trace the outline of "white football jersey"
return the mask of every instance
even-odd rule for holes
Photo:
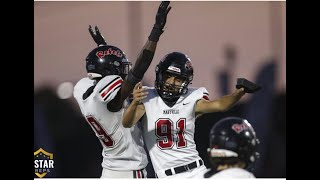
[[[194,140],[195,124],[195,107],[197,100],[203,98],[208,99],[209,95],[206,89],[202,87],[200,88],[188,88],[187,94],[181,96],[173,107],[168,107],[153,87],[144,87],[148,89],[148,94],[146,98],[142,100],[145,107],[146,113],[143,120],[143,134],[146,146],[147,146],[154,169],[156,174],[163,173],[167,169],[184,165],[191,163],[197,160],[201,159],[196,149],[196,145]]]
[[[114,75],[103,77],[94,87],[94,81],[86,78],[81,79],[74,87],[74,96],[80,107],[82,113],[86,120],[94,131],[101,143],[103,147],[102,155],[103,157],[102,167],[112,170],[139,170],[145,168],[148,162],[145,150],[144,151],[142,136],[141,132],[137,124],[131,128],[124,128],[122,124],[122,120],[124,108],[117,112],[110,112],[107,108],[107,103],[111,101],[115,97],[121,86],[122,80],[120,76]],[[91,87],[91,91],[87,90]]]
[[[253,174],[246,170],[241,168],[229,168],[218,172],[214,174],[210,177],[208,177],[212,179],[221,178],[255,178],[255,176]]]

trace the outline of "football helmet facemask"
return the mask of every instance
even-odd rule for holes
[[[155,87],[157,89],[158,93],[165,102],[175,103],[181,95],[186,94],[188,90],[188,86],[191,82],[193,78],[193,69],[192,64],[190,58],[186,55],[182,53],[178,52],[173,52],[168,54],[160,61],[155,70],[156,74]],[[166,78],[170,77],[174,76],[182,81],[181,86],[169,83],[166,83]]]

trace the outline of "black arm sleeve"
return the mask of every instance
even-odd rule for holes
[[[140,81],[141,81],[145,73],[149,67],[153,59],[157,44],[157,42],[155,42],[148,40],[139,55],[134,66],[129,72],[128,76],[127,77],[122,83],[121,88],[115,98],[109,102],[107,106],[108,110],[112,112],[116,112],[120,110],[123,106],[123,103],[126,98],[131,94],[135,85]]]
[[[150,51],[151,50],[144,49],[142,53],[142,58],[138,59],[135,65],[129,73],[127,77],[128,82],[134,85],[140,81],[141,81],[144,75],[151,63],[154,56],[154,52]]]

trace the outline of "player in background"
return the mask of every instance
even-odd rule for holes
[[[195,121],[197,116],[205,113],[220,112],[227,111],[247,92],[253,92],[248,89],[247,84],[239,84],[233,93],[222,97],[216,100],[210,101],[208,91],[203,87],[197,88],[187,87],[193,79],[193,67],[190,58],[185,54],[178,52],[174,52],[166,55],[159,63],[156,67],[156,74],[155,87],[143,87],[139,82],[135,87],[133,93],[133,100],[126,110],[124,116],[123,123],[124,127],[130,128],[145,114],[142,121],[143,125],[143,134],[145,143],[149,152],[152,163],[157,177],[160,178],[191,178],[198,177],[207,171],[203,161],[196,150],[196,145],[194,139]],[[259,88],[255,87],[255,91]]]
[[[210,170],[204,174],[203,178],[255,178],[254,174],[250,173],[253,169],[254,163],[259,156],[258,152],[256,150],[259,143],[254,130],[250,123],[245,119],[237,117],[228,117],[222,119],[215,124],[212,128],[210,132],[209,139],[209,144],[208,153],[211,165]]]
[[[135,84],[141,81],[153,58],[157,44],[166,22],[167,15],[171,8],[168,1],[166,2],[161,2],[156,15],[156,21],[146,43],[139,55],[133,68],[130,70],[130,64],[125,54],[120,48],[107,44],[96,26],[94,31],[90,25],[89,31],[98,46],[89,53],[86,59],[86,68],[88,77],[85,77],[78,81],[74,88],[74,96],[80,108],[83,115],[93,130],[100,141],[103,148],[102,153],[103,158],[102,165],[102,173],[101,178],[142,178],[146,177],[146,173],[145,168],[148,162],[141,135],[137,126],[127,129],[122,126],[123,107],[127,97],[131,94]]]

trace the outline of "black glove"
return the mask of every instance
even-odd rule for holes
[[[157,20],[156,21],[150,34],[149,39],[151,41],[157,42],[158,41],[160,36],[163,32],[163,29],[166,23],[167,15],[171,9],[171,6],[169,6],[170,2],[171,1],[162,1],[158,9],[155,20]]]
[[[244,78],[238,78],[237,81],[236,87],[237,89],[244,88],[244,91],[247,93],[252,93],[256,92],[261,89],[261,86],[258,85]]]
[[[103,45],[107,45],[107,44],[104,38],[101,34],[97,26],[95,26],[95,32],[92,28],[90,24],[89,26],[89,30],[90,34],[95,42],[96,42],[97,46]]]

